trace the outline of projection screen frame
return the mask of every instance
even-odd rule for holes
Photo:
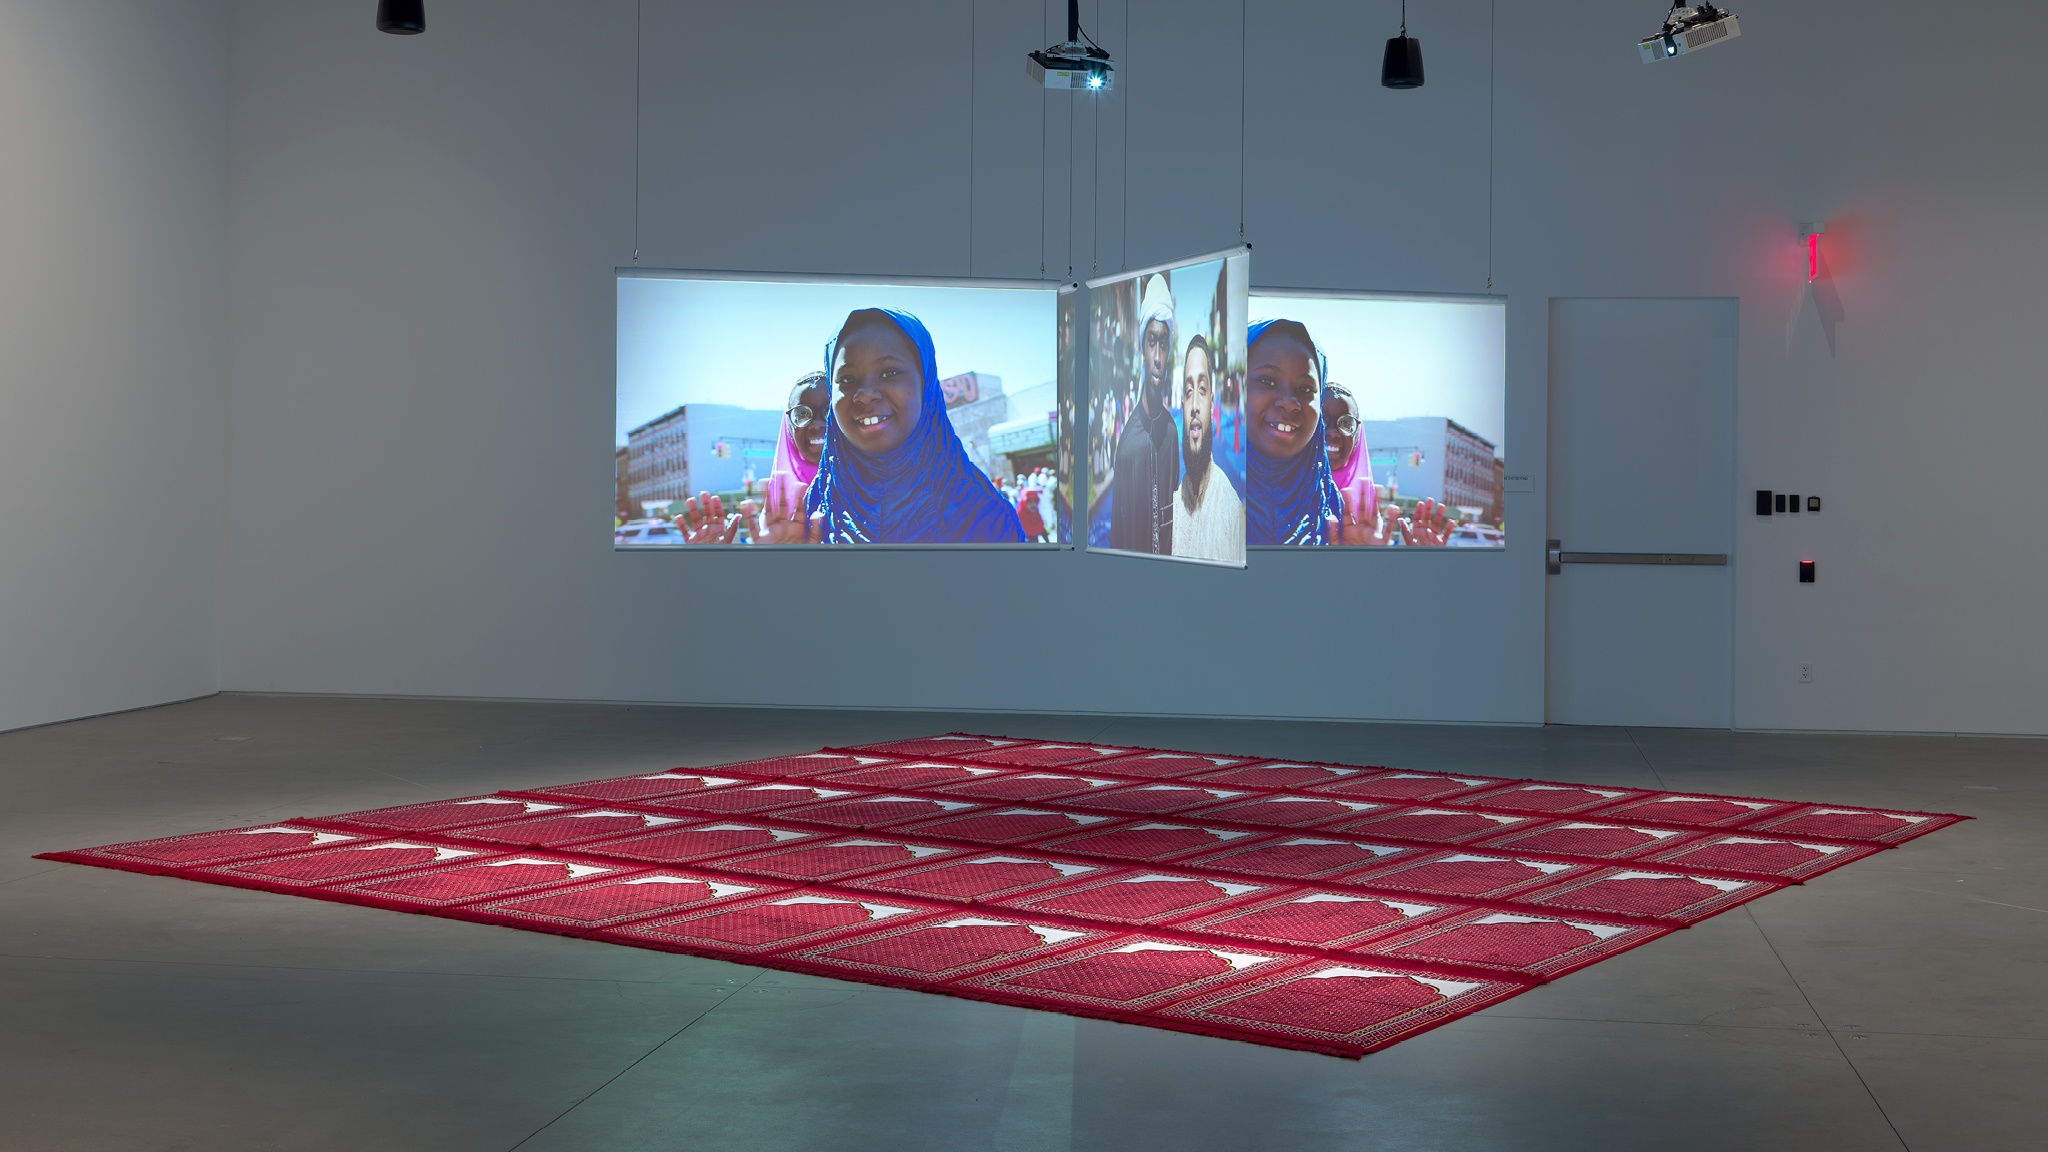
[[[1231,247],[1092,278],[1081,283],[1092,294],[1097,288],[1130,280],[1141,281],[1146,277],[1196,265],[1250,255],[1253,249],[1251,243],[1241,243]],[[1248,567],[1248,561],[1219,560],[1201,557],[1141,553],[1120,549],[1093,546],[1087,543],[1087,516],[1081,516],[1078,531],[1082,539],[1074,547],[1084,553],[1203,566],[1241,571]],[[1087,382],[1085,396],[1092,403],[1084,406],[1077,397],[1076,403],[1078,439],[1085,440],[1089,430],[1081,415],[1085,412],[1091,420],[1094,382],[1091,375],[1083,371],[1078,375]],[[1087,502],[1093,504],[1092,476],[1086,494]],[[1084,355],[1079,358],[1084,366],[1091,357]]]
[[[913,275],[780,272],[755,272],[726,269],[661,268],[635,265],[614,267],[614,280],[629,279],[851,285],[876,284],[911,287],[961,288],[1043,291],[1057,294],[1077,288],[1079,283],[1064,279],[1038,279],[928,276]],[[1008,551],[1033,553],[1076,552],[1074,543],[1005,542],[1001,543],[941,543],[785,544],[711,544],[613,545],[612,554],[672,554],[702,552],[767,552],[780,554],[903,551],[932,552]],[[617,376],[618,292],[612,291],[614,342],[614,387]]]
[[[982,288],[1055,292],[1074,283],[1064,279],[1037,279],[927,276],[916,275],[777,272],[754,272],[718,269],[655,268],[644,266],[622,266],[614,269],[615,277],[625,279],[679,279],[745,282],[813,284],[880,284],[913,287]]]
[[[1510,300],[1507,295],[1479,293],[1467,294],[1355,289],[1329,289],[1268,285],[1251,285],[1248,290],[1249,295],[1281,295],[1315,299],[1407,301],[1414,302],[1477,303],[1507,306]]]
[[[1252,246],[1246,243],[1215,251],[1158,263],[1153,265],[1092,278],[1082,282],[1082,286],[1092,290],[1098,287],[1131,279],[1137,279],[1185,267],[1250,254]]]
[[[1463,294],[1355,289],[1302,288],[1268,285],[1251,285],[1247,295],[1254,300],[1260,296],[1289,296],[1308,299],[1393,301],[1491,304],[1507,309],[1511,301],[1506,294],[1488,293]],[[1315,552],[1375,554],[1393,552],[1477,554],[1507,554],[1507,546],[1479,548],[1441,546],[1408,548],[1382,545],[1359,547],[1307,548],[1297,545],[1247,544],[1247,552]],[[1503,349],[1503,407],[1505,407],[1505,349]]]

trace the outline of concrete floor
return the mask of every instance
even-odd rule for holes
[[[228,696],[0,736],[0,1150],[692,1150],[1057,1150],[1063,1152],[1406,1150],[1988,1150],[2048,1145],[2048,741],[1772,735],[1670,730],[1524,729],[547,705]],[[1971,813],[1979,818],[1759,901],[1357,1062],[492,927],[30,859],[33,852],[954,729]]]

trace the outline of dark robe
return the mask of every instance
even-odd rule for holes
[[[1170,413],[1162,402],[1148,416],[1144,405],[1135,410],[1122,432],[1115,457],[1109,547],[1117,549],[1165,555],[1172,552],[1173,502],[1180,481],[1179,433]]]

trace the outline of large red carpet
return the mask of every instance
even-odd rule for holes
[[[953,734],[705,768],[690,768],[49,854],[45,858],[451,917],[1353,1057],[1362,1055],[1756,898],[1965,818],[1949,815]]]

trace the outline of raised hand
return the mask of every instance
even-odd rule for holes
[[[780,510],[793,515],[800,515],[808,485],[799,482],[792,473],[785,471],[773,471],[763,485],[768,511],[772,514]]]
[[[1356,510],[1358,506],[1347,498],[1343,518],[1325,517],[1325,542],[1331,546],[1383,546],[1393,542],[1394,524],[1386,505],[1361,516]]]
[[[1324,521],[1324,533],[1325,543],[1330,546],[1372,546],[1384,544],[1388,541],[1377,517],[1369,517],[1363,522],[1347,513],[1342,519],[1335,517],[1326,517]]]
[[[721,498],[701,491],[698,496],[686,500],[684,513],[673,520],[687,544],[729,544],[733,542],[740,526],[740,516],[736,514],[727,515]]]
[[[767,489],[765,510],[751,500],[742,505],[742,512],[746,515],[756,543],[764,544],[801,544],[815,542],[819,538],[809,531],[810,521],[804,514],[804,486],[771,484]]]
[[[1401,521],[1403,539],[1406,544],[1420,546],[1444,546],[1448,540],[1452,527],[1446,507],[1433,499],[1424,499],[1415,506],[1411,515]]]

